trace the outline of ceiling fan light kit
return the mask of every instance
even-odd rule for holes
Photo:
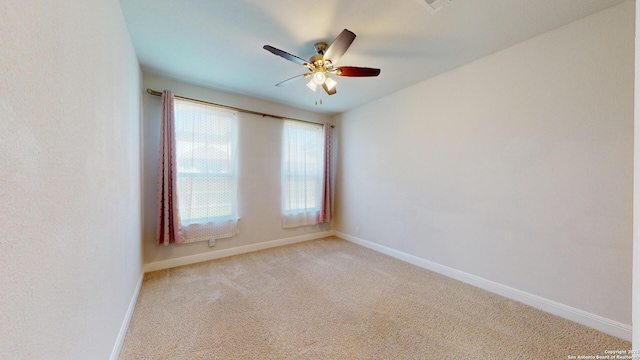
[[[296,76],[276,84],[276,86],[283,86],[296,79],[303,77],[312,77],[306,86],[314,92],[321,85],[328,95],[332,95],[336,93],[336,89],[337,81],[329,77],[329,74],[338,76],[357,77],[374,77],[379,75],[380,69],[347,66],[343,67],[333,67],[339,61],[356,37],[354,33],[346,29],[344,29],[329,46],[326,42],[318,42],[313,46],[317,54],[312,56],[308,62],[301,58],[269,45],[262,46],[264,49],[274,54],[301,65],[305,66],[311,72]]]
[[[327,78],[327,77],[324,72],[318,71],[314,73],[313,80],[317,85],[322,85],[325,81]]]

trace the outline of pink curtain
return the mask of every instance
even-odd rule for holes
[[[176,154],[176,140],[174,114],[174,97],[171,91],[164,90],[162,94],[162,122],[159,163],[158,180],[158,217],[156,241],[156,245],[174,243],[184,243],[185,241],[178,208]]]
[[[323,171],[322,194],[322,198],[319,217],[319,222],[324,223],[328,223],[331,221],[332,213],[332,185],[331,180],[332,176],[331,171],[331,125],[327,123],[323,126],[324,146],[324,162]]]

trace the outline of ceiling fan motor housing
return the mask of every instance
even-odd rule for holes
[[[309,67],[310,71],[321,72],[325,72],[329,70],[330,70],[331,65],[332,65],[330,60],[326,60],[324,59],[324,55],[320,54],[319,54],[312,56],[309,61],[310,66]]]

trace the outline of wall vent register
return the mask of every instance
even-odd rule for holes
[[[452,1],[450,0],[419,0],[420,2],[424,4],[431,13],[434,13],[440,10],[446,6]]]

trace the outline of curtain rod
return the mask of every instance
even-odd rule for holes
[[[234,110],[245,113],[263,116],[264,117],[270,117],[282,120],[287,119],[308,123],[319,125],[321,125],[321,123],[314,122],[306,120],[299,119],[286,117],[270,114],[257,112],[249,110],[206,101],[177,95],[173,94],[175,98],[179,98],[185,100],[212,105]],[[153,90],[149,88],[147,88],[146,92],[151,95],[156,96],[162,96],[162,92]],[[335,128],[332,124],[330,128]]]

